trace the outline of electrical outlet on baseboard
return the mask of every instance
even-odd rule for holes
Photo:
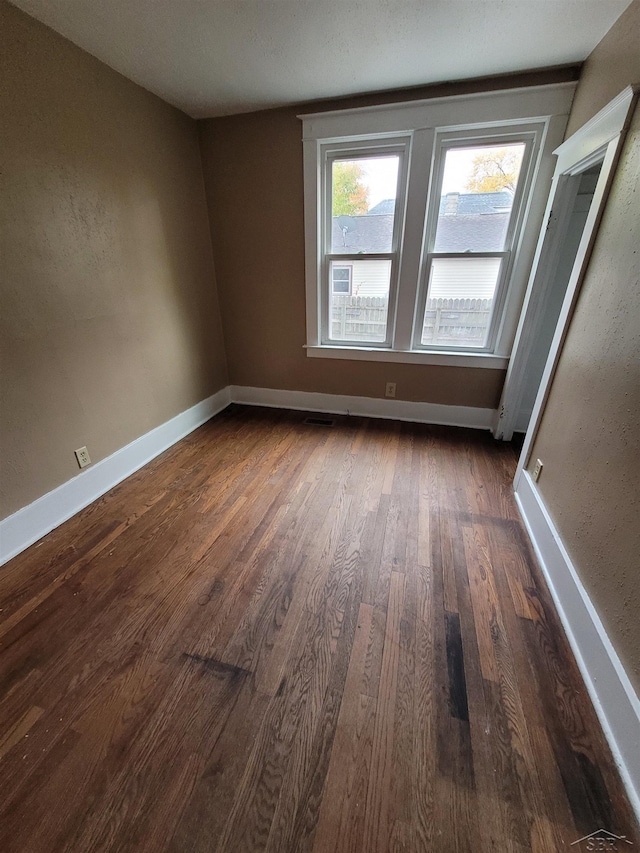
[[[532,478],[536,483],[538,481],[543,468],[543,464],[539,457],[536,461],[532,474]]]
[[[88,466],[91,462],[91,461],[87,447],[86,446],[81,448],[74,451],[79,467],[82,469]]]
[[[396,394],[396,382],[386,382],[385,396],[389,398],[395,398]]]

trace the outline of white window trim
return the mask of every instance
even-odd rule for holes
[[[397,295],[399,291],[401,248],[403,240],[406,187],[410,154],[410,136],[406,135],[387,135],[363,142],[351,140],[340,142],[322,140],[320,148],[320,168],[325,177],[322,200],[319,204],[321,218],[319,228],[317,251],[321,252],[320,265],[320,281],[328,281],[328,267],[332,261],[339,260],[349,261],[382,259],[391,261],[390,285],[386,337],[379,343],[368,343],[367,348],[391,348],[395,323]],[[331,254],[332,241],[331,204],[332,184],[331,169],[323,167],[347,155],[353,158],[382,156],[392,154],[399,156],[397,199],[390,252],[364,255]],[[319,338],[321,346],[333,346],[336,342],[331,340],[329,335],[330,325],[328,296],[318,284],[321,315],[319,319]],[[360,348],[358,343],[346,341],[343,345]]]
[[[338,345],[305,346],[307,357],[316,358],[422,364],[427,365],[444,365],[464,367],[480,367],[494,369],[506,369],[509,363],[509,358],[490,353],[466,351],[457,352],[449,350],[445,351],[430,351],[425,349],[406,351],[387,348],[372,348],[365,346],[344,346]]]
[[[540,121],[527,124],[519,122],[500,127],[494,126],[479,131],[468,130],[452,132],[436,132],[434,144],[434,162],[433,180],[435,191],[431,192],[428,204],[429,233],[424,236],[423,249],[426,256],[423,263],[417,303],[413,341],[413,349],[439,351],[444,349],[434,345],[427,347],[421,344],[422,323],[426,304],[430,267],[434,257],[444,257],[446,253],[435,253],[434,249],[446,152],[456,148],[483,144],[487,142],[496,145],[511,142],[523,142],[526,146],[503,251],[475,252],[470,256],[501,257],[501,266],[487,338],[486,346],[476,349],[477,353],[501,353],[506,349],[500,335],[501,322],[504,306],[512,289],[513,280],[521,275],[518,263],[523,261],[518,252],[518,241],[525,224],[526,203],[533,187],[547,126],[545,122]]]
[[[299,116],[303,123],[306,306],[307,310],[307,356],[313,357],[504,368],[507,364],[554,167],[552,152],[562,142],[576,83],[559,84],[443,98]],[[413,347],[418,289],[422,284],[423,259],[422,252],[429,188],[431,162],[436,141],[453,132],[481,135],[492,129],[537,125],[541,128],[537,154],[532,157],[529,179],[534,185],[522,212],[522,223],[518,243],[514,245],[510,280],[495,333],[495,344],[491,352],[470,350],[458,351]],[[394,310],[393,339],[380,346],[322,343],[323,230],[320,214],[323,146],[339,146],[341,150],[373,145],[376,138],[383,141],[409,137],[408,182],[396,295],[390,297],[390,310]]]

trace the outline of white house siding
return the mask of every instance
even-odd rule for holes
[[[360,296],[387,297],[389,292],[389,286],[391,262],[387,260],[369,260],[367,261],[349,261],[353,268],[352,277],[352,296]]]
[[[433,258],[431,269],[429,298],[437,299],[441,298],[446,299],[458,298],[491,299],[494,294],[501,263],[499,258]]]
[[[437,258],[432,265],[429,297],[435,299],[470,298],[489,299],[493,298],[501,260],[493,258]],[[386,260],[349,261],[352,268],[352,296],[388,297],[391,262]]]

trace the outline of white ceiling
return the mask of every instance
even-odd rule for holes
[[[511,72],[584,60],[629,4],[628,0],[388,0],[12,0],[15,4],[126,76],[194,117],[222,115],[329,97]]]

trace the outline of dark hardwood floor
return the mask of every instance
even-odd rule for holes
[[[514,449],[479,432],[340,417],[333,427],[304,425],[304,414],[233,406],[0,570],[0,852],[7,853],[118,851],[325,853],[408,851],[561,851],[601,827],[640,844],[633,817],[590,702],[520,523],[510,488],[516,461]]]

